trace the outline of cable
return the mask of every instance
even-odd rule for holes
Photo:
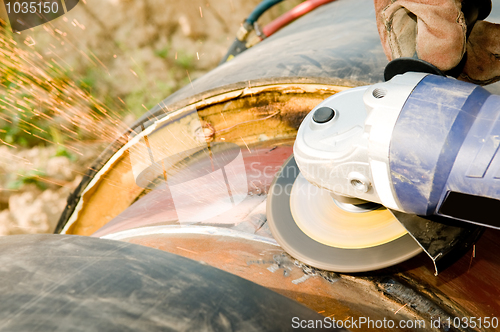
[[[275,5],[283,1],[284,0],[263,0],[251,13],[247,18],[245,21],[251,25],[252,25],[259,19],[262,14]]]
[[[238,30],[234,41],[229,48],[226,54],[222,59],[219,64],[220,65],[232,59],[239,54],[247,50],[250,47],[247,47],[247,38],[250,32],[254,30],[254,26],[262,14],[275,5],[283,1],[284,0],[262,0],[254,9],[250,14],[244,21],[242,25]]]
[[[267,25],[260,32],[257,21],[261,15],[273,6],[283,1],[284,0],[263,0],[252,12],[244,22],[238,31],[235,39],[228,51],[219,64],[229,61],[239,54],[254,46],[264,39],[270,36],[282,28],[298,18],[325,4],[335,1],[336,0],[308,0],[298,5],[291,10],[284,14]],[[257,35],[249,40],[247,40],[250,32],[255,30]]]
[[[308,0],[298,5],[291,10],[284,14],[267,25],[263,29],[263,33],[267,38],[276,32],[296,19],[310,12],[316,8],[327,3],[335,1],[336,0]]]
[[[296,19],[310,12],[316,8],[327,3],[335,1],[336,0],[309,0],[298,5],[288,12],[284,14],[270,23],[261,31],[258,28],[258,24],[254,23],[256,32],[256,36],[247,41],[245,45],[245,50],[250,48],[261,42],[264,39],[270,36],[276,32]]]

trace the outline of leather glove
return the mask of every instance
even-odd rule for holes
[[[462,72],[458,79],[478,84],[483,85],[491,84],[500,80],[500,24],[495,24],[484,21],[478,21],[473,28],[467,44],[467,58]]]
[[[483,85],[492,83],[500,79],[500,25],[477,20],[485,19],[491,10],[491,0],[374,0],[376,13],[377,25],[384,51],[389,60],[401,57],[416,57],[432,64],[444,72],[458,69],[459,79]]]

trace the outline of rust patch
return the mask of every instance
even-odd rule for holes
[[[85,235],[89,236],[99,229],[121,212],[133,203],[136,198],[140,195],[143,189],[136,186],[128,156],[126,152],[110,169],[100,180],[97,184],[84,194],[82,198],[86,203],[83,209],[79,212],[78,219],[68,230],[67,234]]]
[[[201,101],[193,106],[197,107],[200,118],[211,141],[236,143],[243,148],[249,150],[249,146],[272,139],[294,138],[298,127],[304,116],[315,106],[324,99],[338,91],[345,90],[345,87],[307,84],[292,84],[267,86],[230,92]],[[146,192],[136,184],[131,171],[130,160],[128,153],[124,153],[93,185],[88,187],[86,192],[82,197],[77,208],[69,219],[72,223],[65,232],[66,234],[91,235],[122,212]]]

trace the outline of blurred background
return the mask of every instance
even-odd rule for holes
[[[77,186],[86,170],[105,147],[118,137],[142,114],[173,92],[217,66],[231,44],[240,25],[260,0],[81,0],[78,6],[65,15],[43,25],[18,33],[12,33],[2,0],[0,2],[0,235],[53,232],[70,192]],[[289,0],[276,5],[258,21],[264,25],[299,4],[301,0]]]

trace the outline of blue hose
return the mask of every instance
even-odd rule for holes
[[[253,25],[259,18],[262,14],[275,5],[283,1],[284,0],[263,0],[252,12],[247,18],[245,21],[251,25]]]
[[[250,31],[254,30],[254,24],[260,17],[264,13],[270,8],[285,0],[262,0],[257,6],[245,20],[244,24],[240,28],[234,42],[230,47],[227,53],[223,58],[219,64],[220,65],[230,60],[239,54],[247,50],[246,39]]]

